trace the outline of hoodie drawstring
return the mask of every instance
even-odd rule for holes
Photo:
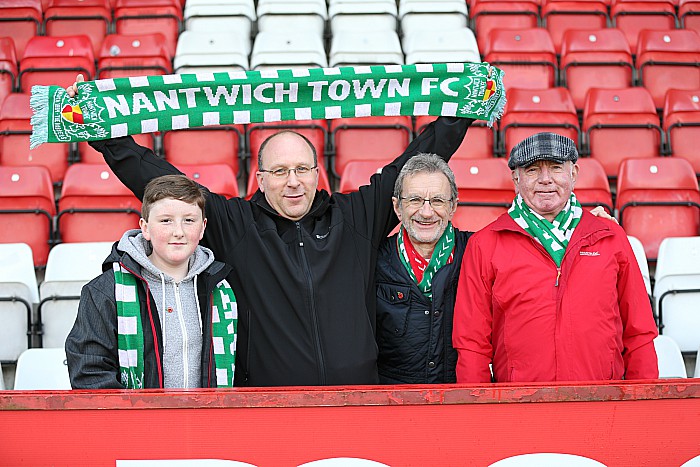
[[[159,275],[161,279],[162,300],[162,304],[161,308],[163,317],[161,324],[162,328],[163,352],[165,354],[166,343],[167,337],[165,320],[167,319],[167,314],[165,286],[165,278],[163,273],[160,273]]]

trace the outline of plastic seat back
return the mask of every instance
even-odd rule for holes
[[[99,50],[105,37],[109,32],[112,19],[111,6],[109,0],[52,0],[44,12],[44,24],[45,34],[49,36],[68,36],[73,34],[77,31],[89,37],[95,52]]]
[[[17,362],[14,386],[14,390],[67,390],[71,389],[66,357],[65,350],[62,348],[44,348],[28,349],[21,354]]]
[[[35,36],[28,41],[23,56],[20,60],[19,67],[18,87],[20,91],[29,93],[33,85],[54,85],[63,86],[74,81],[77,73],[83,74],[86,80],[91,80],[95,75],[95,56],[90,38],[86,35],[73,35],[71,36]]]
[[[18,58],[22,59],[27,42],[33,37],[40,33],[43,19],[41,0],[22,0],[18,1],[8,1],[0,2],[0,24],[2,24],[2,35],[13,38]]]
[[[539,17],[538,8],[536,4],[528,1],[489,1],[485,2],[478,2],[468,11],[474,28],[476,32],[477,42],[481,45],[485,44],[492,33],[497,30],[508,29],[526,29],[538,27]]]
[[[31,248],[26,243],[0,243],[0,318],[3,324],[0,328],[0,362],[15,362],[22,351],[28,348],[31,338],[30,331],[31,315],[33,306],[38,303],[38,293]]]
[[[126,230],[138,228],[141,203],[117,178],[106,164],[90,164],[79,163],[70,166],[66,174],[58,204],[57,225],[58,234],[62,242],[74,242],[117,241]]]
[[[514,186],[506,160],[501,158],[487,159],[451,162],[450,167],[454,170],[458,193],[458,206],[452,221],[455,226],[461,230],[476,231],[484,227],[493,221],[510,207],[515,196]]]
[[[700,90],[682,90],[672,89],[667,92],[662,118],[670,154],[675,157],[681,157],[689,161],[697,174],[700,174],[700,154],[697,150],[697,143],[700,139]]]
[[[621,163],[617,183],[616,207],[620,223],[628,234],[636,237],[643,243],[648,261],[656,261],[660,242],[667,237],[697,236],[700,228],[700,196],[697,179],[690,163],[680,158],[662,157],[651,159],[627,159]]]
[[[603,206],[611,216],[613,213],[613,201],[608,179],[602,166],[597,160],[590,158],[579,158],[577,162],[580,168],[574,190],[577,198],[583,207],[591,209],[597,206]]]
[[[614,26],[624,32],[630,45],[631,50],[636,50],[638,38],[641,31],[646,29],[657,30],[661,29],[666,30],[676,28],[677,19],[674,4],[662,1],[655,2],[651,1],[646,1],[628,2],[622,1],[611,4],[610,15]]]
[[[185,164],[197,165],[202,164],[224,164],[229,166],[236,175],[240,175],[240,161],[242,156],[243,138],[243,127],[238,125],[222,125],[214,127],[203,127],[191,129],[169,131],[164,133],[162,138],[164,155],[167,160],[176,165]]]
[[[648,261],[642,244],[640,240],[632,236],[627,236],[640,269],[644,282],[647,295],[651,298],[652,296],[651,279]]]
[[[219,194],[229,198],[239,197],[238,181],[236,175],[230,165],[222,164],[199,164],[195,165],[189,164],[177,164],[177,168],[184,173],[187,177],[208,188],[211,192]]]
[[[346,164],[343,176],[340,180],[338,191],[341,193],[349,193],[358,190],[360,186],[369,185],[371,176],[375,174],[380,173],[383,167],[392,161],[390,158],[386,160],[357,160],[351,161]]]
[[[480,159],[493,157],[498,154],[497,134],[495,126],[489,128],[485,121],[474,121],[470,127],[468,132],[469,136],[465,139],[457,150],[452,156],[452,160],[473,159]],[[414,132],[416,136],[421,133],[426,126],[437,118],[433,116],[415,116]]]
[[[317,67],[328,67],[328,61],[322,37],[312,32],[304,31],[291,32],[287,31],[280,31],[276,32],[261,32],[256,35],[250,59],[250,68],[259,70],[266,69],[287,69]]]
[[[659,379],[680,378],[687,378],[687,372],[682,354],[678,345],[672,337],[665,335],[660,335],[653,339],[658,361]]]
[[[0,37],[0,106],[7,95],[14,91],[16,77],[18,73],[17,64],[17,59],[14,40],[10,37]]]
[[[318,35],[322,36],[325,30],[325,24],[327,17],[327,8],[325,0],[306,0],[290,2],[286,0],[258,0],[256,13],[258,18],[257,23],[258,31],[263,32],[286,30],[289,31],[308,31]]]
[[[181,6],[178,0],[116,0],[113,13],[116,34],[133,35],[156,33],[162,33],[166,39],[166,45],[171,56],[175,55],[175,50],[183,19]]]
[[[331,67],[358,65],[371,65],[404,64],[405,60],[398,34],[394,31],[349,31],[343,30],[335,34],[332,39],[328,62]]]
[[[544,26],[550,33],[557,52],[560,53],[562,48],[563,38],[566,32],[573,30],[596,30],[606,28],[609,21],[607,5],[602,1],[550,1],[542,4],[541,15]]]
[[[104,40],[97,56],[97,76],[101,79],[135,76],[152,75],[163,75],[172,73],[171,56],[167,48],[165,35],[158,33],[151,34],[141,34],[137,36],[130,36],[118,34],[110,34]]]

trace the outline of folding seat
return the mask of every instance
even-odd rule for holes
[[[489,128],[485,121],[478,120],[472,123],[463,142],[453,155],[451,160],[474,159],[488,158],[496,156],[499,152],[497,140],[497,133],[495,127]],[[417,116],[415,119],[415,132],[416,136],[422,131],[427,124],[436,119],[436,117],[430,116]]]
[[[510,207],[515,196],[514,185],[511,177],[511,173],[505,158],[493,158],[489,159],[475,159],[467,161],[450,162],[450,167],[454,170],[458,193],[459,202],[452,223],[461,230],[476,231],[484,227],[493,221]]]
[[[494,65],[505,71],[504,84],[507,89],[518,88],[536,89],[549,88],[556,85],[557,77],[557,63],[556,52],[552,41],[547,30],[539,28],[514,30],[498,29],[491,32],[484,47],[480,45],[480,49],[485,61]]]
[[[230,167],[234,174],[240,174],[240,162],[242,158],[244,127],[237,125],[222,125],[213,127],[205,127],[168,131],[163,134],[163,150],[166,160],[176,165],[185,164],[191,165],[212,164],[224,164]]]
[[[634,63],[627,39],[621,31],[613,28],[593,30],[570,30],[564,34],[561,52],[560,67],[560,84],[569,89],[577,110],[582,112],[588,90],[592,88],[623,88],[633,86],[634,82]]]
[[[16,78],[18,73],[17,64],[14,41],[11,37],[0,37],[0,107],[5,97],[14,91]]]
[[[687,378],[687,372],[682,353],[678,345],[672,337],[665,335],[660,335],[653,339],[658,361],[659,379],[680,378]]]
[[[61,345],[61,348],[36,348],[25,350],[19,357],[17,362],[14,385],[14,390],[71,390],[70,380],[65,352],[65,350]]]
[[[178,38],[182,26],[182,8],[179,0],[116,0],[113,14],[116,34],[135,35],[150,33],[160,33],[164,35],[170,56],[174,55]]]
[[[88,142],[80,142],[77,144],[78,150],[78,161],[83,163],[92,164],[105,164],[102,154],[91,147]],[[138,134],[132,135],[132,138],[140,145],[155,151],[156,143],[154,134],[148,133],[144,134]]]
[[[544,27],[549,31],[557,53],[561,53],[561,49],[564,35],[567,31],[576,30],[598,30],[606,28],[610,20],[608,14],[608,8],[605,2],[601,1],[548,1],[542,7],[541,14]]]
[[[92,45],[88,36],[83,35],[57,37],[45,36],[35,36],[28,41],[22,58],[19,63],[18,89],[23,92],[30,93],[32,85],[53,85],[66,86],[66,83],[74,83],[76,74],[82,73],[86,80],[91,80],[95,75],[95,59]]]
[[[138,36],[130,36],[118,34],[111,34],[106,37],[97,55],[97,79],[104,79],[120,77],[173,74],[171,55],[167,49],[165,36],[159,33],[152,34],[142,34]]]
[[[393,0],[329,0],[328,13],[330,24],[331,33],[334,34],[342,30],[397,30],[398,22],[398,16],[397,3]]]
[[[401,155],[412,139],[412,123],[410,117],[404,116],[385,116],[383,117],[372,117],[342,118],[330,120],[330,125],[332,144],[335,150],[333,158],[331,162],[332,174],[339,179],[342,178],[346,164],[351,160],[382,160],[395,158]]]
[[[650,274],[649,266],[644,248],[640,240],[632,236],[627,236],[640,269],[648,296],[649,296],[653,308],[654,304],[652,298],[652,292]]]
[[[0,319],[2,323],[0,327],[0,361],[7,363],[16,361],[20,354],[30,346],[31,338],[31,329],[30,331],[32,309],[39,301],[34,264],[30,247],[23,243],[0,243]]]
[[[672,338],[678,345],[681,351],[688,354],[695,353],[700,345],[700,314],[698,310],[700,306],[700,292],[697,287],[700,280],[700,236],[682,238],[673,236],[666,238],[661,242],[655,274],[654,295],[658,315],[661,334]]]
[[[257,0],[257,28],[259,32],[270,32],[287,31],[291,32],[302,31],[310,32],[322,37],[325,32],[325,25],[328,15],[327,8],[325,0],[304,0],[291,2],[287,0]]]
[[[31,131],[31,125],[30,121],[32,114],[29,104],[30,98],[29,94],[13,93],[6,97],[0,109],[0,165],[9,166],[43,166],[49,170],[53,183],[59,183],[63,178],[67,167],[70,147],[68,143],[58,143],[44,144],[32,150],[29,149],[29,142]]]
[[[670,89],[687,89],[694,90],[700,88],[700,35],[696,31],[677,29],[679,30],[653,31],[648,30],[640,32],[636,58],[640,84],[649,90],[658,110],[662,109],[666,93]]]
[[[236,32],[224,31],[184,31],[180,36],[173,64],[175,73],[224,72],[235,71],[243,71],[249,69],[248,56],[250,52],[250,38]]]
[[[660,242],[667,237],[689,237],[698,235],[700,224],[700,196],[696,175],[689,162],[681,158],[667,157],[659,157],[651,159],[627,159],[621,163],[617,183],[616,206],[620,223],[627,233],[638,238],[644,246],[646,255],[649,261],[656,261]]]
[[[224,164],[199,164],[195,165],[189,164],[177,164],[177,168],[181,171],[188,177],[198,183],[208,188],[211,192],[219,194],[229,198],[234,198],[239,196],[239,190],[237,177],[230,165]]]
[[[258,168],[257,159],[251,159],[251,168],[248,177],[248,181],[246,187],[246,199],[251,199],[258,189],[258,186],[256,174]],[[319,164],[318,166],[319,174],[318,185],[317,190],[325,190],[330,193],[332,192],[330,182],[327,171],[324,166]]]
[[[613,26],[623,31],[628,40],[631,51],[637,51],[638,34],[644,29],[657,30],[667,30],[676,28],[677,20],[674,6],[671,2],[657,1],[636,1],[632,2],[622,1],[617,1],[611,5],[610,14]]]
[[[461,0],[438,0],[427,2],[420,0],[400,0],[399,5],[398,13],[401,31],[406,35],[418,30],[445,30],[466,28],[468,25],[468,13],[466,3]]]
[[[3,0],[0,4],[0,24],[2,24],[2,36],[11,37],[14,41],[17,57],[19,60],[23,56],[25,47],[30,38],[40,34],[43,17],[41,0]]]
[[[78,163],[70,166],[66,174],[58,204],[58,210],[56,226],[60,241],[67,243],[72,242],[86,242],[117,241],[127,229],[138,228],[141,203],[114,175],[106,164],[90,164]]]
[[[590,156],[599,161],[603,166],[608,177],[613,178],[617,175],[620,162],[627,158],[648,158],[660,156],[663,139],[659,118],[652,97],[645,88],[633,87],[621,89],[602,89],[594,88],[589,91],[584,105],[582,129]]]
[[[102,264],[111,252],[113,242],[81,242],[79,243],[62,243],[54,246],[50,251],[43,282],[39,286],[40,301],[38,307],[35,328],[40,330],[40,344],[45,348],[63,348],[67,337],[76,319],[81,290],[85,284],[102,273]]]
[[[682,28],[695,31],[700,33],[700,1],[696,0],[680,0],[678,7],[678,17]]]
[[[566,88],[555,88],[535,90],[514,88],[507,91],[508,100],[503,117],[500,121],[500,139],[502,146],[502,153],[508,155],[516,144],[533,134],[546,131],[556,133],[570,138],[580,146],[580,132],[577,114],[572,98]]]
[[[45,167],[40,166],[18,167],[7,167],[0,165],[0,243],[27,243],[33,252],[34,266],[39,267],[45,266],[53,236],[53,220],[56,213],[55,209],[54,192],[49,172]]]
[[[344,171],[339,183],[338,192],[346,194],[358,190],[360,186],[369,184],[371,176],[375,174],[380,173],[383,167],[392,161],[392,159],[387,159],[383,160],[352,160],[347,163]]]
[[[680,90],[672,89],[667,92],[663,113],[663,126],[667,139],[668,151],[672,156],[684,158],[690,162],[696,173],[700,175],[700,151],[698,151],[698,141],[700,141],[700,89],[694,90]]]
[[[90,37],[94,52],[99,51],[105,36],[109,33],[112,20],[111,6],[109,0],[52,0],[44,11],[44,26],[45,34],[49,36],[69,36],[79,32]]]
[[[580,168],[574,191],[578,200],[582,206],[592,209],[598,206],[603,206],[609,215],[613,215],[613,201],[608,179],[602,166],[597,160],[587,157],[580,157],[577,162]]]
[[[476,3],[474,7],[469,9],[469,14],[473,29],[476,31],[476,39],[482,50],[489,41],[489,36],[496,30],[511,29],[520,30],[524,29],[537,28],[539,25],[539,11],[537,3],[528,1],[484,1]]]
[[[452,30],[417,30],[409,34],[404,35],[403,42],[403,49],[405,53],[405,64],[426,63],[445,63],[482,62],[474,33],[469,28],[461,28]]]
[[[249,153],[251,170],[254,164],[257,172],[257,164],[259,149],[262,143],[269,137],[283,130],[291,130],[305,136],[313,145],[316,151],[318,163],[319,165],[326,166],[325,154],[329,139],[328,132],[328,128],[326,120],[319,119],[315,120],[295,121],[284,121],[272,123],[264,123],[252,124],[247,127],[246,134],[247,148]]]
[[[184,15],[185,29],[189,31],[233,31],[247,38],[251,38],[252,26],[257,18],[253,0],[188,0],[184,9]]]
[[[254,70],[269,69],[286,69],[320,67],[328,67],[328,62],[322,38],[314,32],[304,31],[291,32],[287,31],[277,32],[259,32],[255,38],[249,67]]]
[[[354,31],[342,30],[332,36],[329,58],[330,67],[356,65],[395,64],[404,64],[404,56],[398,35],[394,30],[373,31]]]

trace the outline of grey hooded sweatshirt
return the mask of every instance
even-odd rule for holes
[[[151,243],[143,237],[140,229],[126,231],[119,242],[118,248],[128,254],[143,268],[142,275],[147,282],[157,307],[162,328],[163,342],[163,371],[165,388],[192,388],[200,386],[202,338],[202,327],[200,310],[196,292],[198,275],[214,262],[213,252],[205,247],[198,246],[190,258],[188,272],[185,278],[178,282],[155,267],[148,257],[152,252]]]

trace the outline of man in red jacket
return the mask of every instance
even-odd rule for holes
[[[573,192],[579,169],[577,148],[571,139],[551,133],[539,133],[524,140],[511,150],[509,164],[516,190],[516,197],[509,211],[473,236],[468,243],[461,269],[454,316],[453,346],[458,351],[457,382],[534,382],[639,379],[658,378],[657,359],[653,343],[657,330],[641,274],[624,230],[615,223],[599,219],[582,209]]]

